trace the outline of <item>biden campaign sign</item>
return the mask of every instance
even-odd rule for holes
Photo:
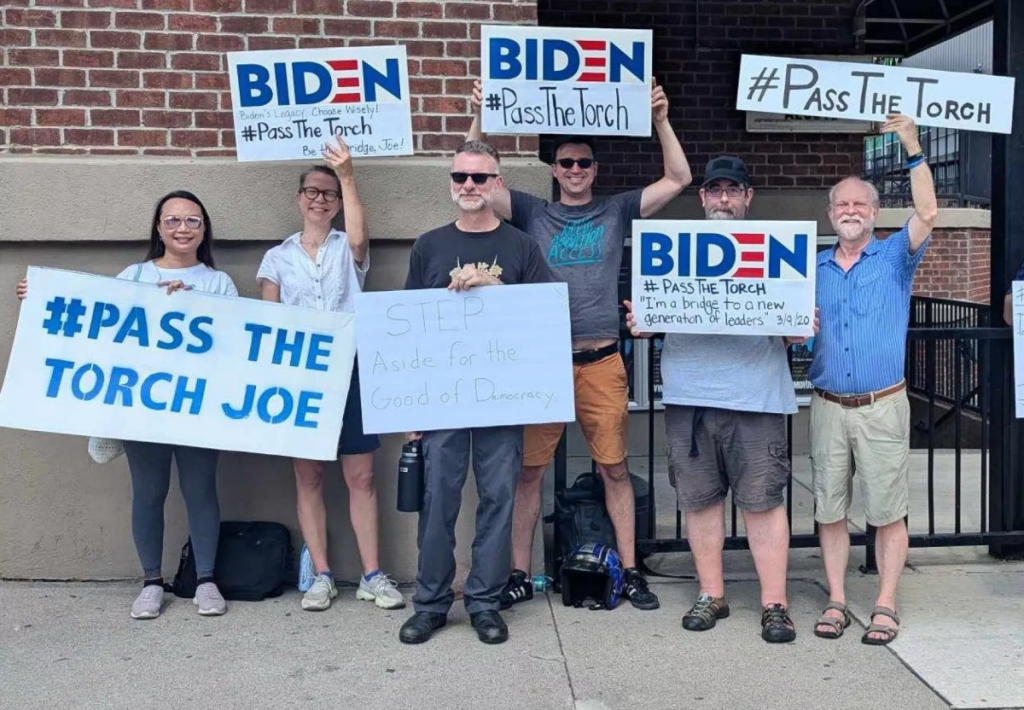
[[[484,26],[481,33],[482,83],[483,90],[482,129],[488,133],[520,134],[557,133],[561,134],[651,136],[652,31],[498,26]]]
[[[320,157],[323,144],[340,135],[355,157],[411,155],[413,151],[406,51],[403,45],[389,45],[380,47],[263,51],[227,53],[228,60],[237,152],[239,161],[284,160]]]
[[[37,431],[181,445],[334,461],[355,357],[355,320],[354,315],[293,307],[252,299],[181,290],[170,294],[159,286],[59,270],[30,267],[27,274],[29,293],[21,305],[16,334],[0,396],[0,426]]]
[[[632,236],[632,297],[638,329],[645,332],[704,333],[750,335],[813,336],[816,251],[816,222],[698,220],[694,221],[634,220]]]

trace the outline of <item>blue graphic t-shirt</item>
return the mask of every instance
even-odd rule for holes
[[[632,220],[640,218],[641,188],[606,198],[595,198],[584,206],[566,206],[559,203],[550,203],[530,194],[511,190],[512,224],[530,235],[538,244],[556,278],[568,284],[573,339],[617,338],[619,334],[618,281],[625,239],[630,235]]]

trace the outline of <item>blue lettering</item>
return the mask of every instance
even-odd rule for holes
[[[732,240],[723,235],[712,233],[697,233],[697,258],[696,273],[698,277],[712,278],[727,275],[732,269],[736,260],[736,250]],[[710,261],[710,249],[713,245],[719,247],[723,252],[721,261],[713,265]]]
[[[143,405],[147,408],[156,411],[164,411],[167,407],[166,402],[158,402],[153,399],[152,394],[152,388],[158,382],[172,382],[173,378],[169,373],[159,372],[150,375],[143,381],[140,392],[140,399]]]
[[[261,419],[265,422],[272,424],[276,424],[286,420],[290,417],[294,406],[294,401],[293,397],[287,389],[279,387],[267,389],[260,397],[257,404],[257,411]],[[275,415],[271,414],[269,408],[270,401],[274,396],[278,396],[282,401],[281,411]]]
[[[300,392],[296,415],[295,426],[303,428],[316,428],[319,424],[315,421],[310,421],[307,415],[314,415],[320,413],[320,408],[311,404],[312,401],[319,401],[323,399],[322,393],[305,391]]]
[[[132,407],[132,395],[131,388],[137,384],[138,380],[138,374],[135,370],[126,367],[114,366],[111,371],[110,379],[110,383],[104,398],[104,404],[109,405],[115,404],[119,393],[121,395],[122,405],[128,407]]]
[[[124,342],[129,337],[135,337],[141,347],[148,347],[149,345],[147,322],[144,307],[136,306],[131,309],[114,338],[114,342],[119,344]]]
[[[212,325],[213,319],[208,316],[201,316],[192,320],[189,325],[189,333],[198,340],[198,344],[191,344],[185,348],[187,352],[195,354],[200,354],[210,351],[213,345],[213,340],[212,335],[200,328],[201,325]]]
[[[254,385],[247,385],[246,387],[244,400],[242,406],[236,409],[226,403],[222,404],[222,410],[227,417],[234,420],[238,420],[247,418],[252,408],[256,386]]]
[[[46,358],[45,365],[52,368],[52,371],[46,395],[47,398],[55,398],[57,397],[64,372],[74,366],[74,362],[65,360],[53,358]]]
[[[174,396],[171,406],[171,411],[177,413],[181,412],[183,404],[186,400],[191,402],[189,410],[189,414],[194,415],[199,414],[202,404],[203,397],[205,392],[206,380],[201,378],[197,378],[195,389],[191,391],[187,390],[188,382],[188,377],[180,377],[176,384]]]
[[[295,96],[295,104],[302,105],[320,103],[328,98],[332,92],[334,83],[333,78],[329,70],[321,64],[307,61],[300,61],[292,63],[292,84]],[[311,92],[307,92],[307,79],[311,75],[317,79],[317,87]]]
[[[161,329],[171,338],[170,341],[159,341],[155,344],[157,348],[167,350],[174,350],[181,346],[183,339],[181,332],[172,324],[172,321],[183,321],[186,314],[179,312],[168,312],[161,317],[160,325]]]
[[[273,330],[268,326],[252,323],[248,323],[244,326],[244,330],[252,334],[248,358],[249,362],[254,362],[258,360],[261,347],[261,341],[263,336],[270,333]]]
[[[670,253],[672,249],[672,239],[665,234],[649,232],[644,232],[640,234],[641,249],[640,274],[644,276],[662,276],[669,273],[673,267],[673,261]],[[681,250],[680,254],[688,253]]]
[[[489,57],[490,79],[497,80],[509,80],[518,78],[522,72],[522,67],[518,57],[520,49],[518,43],[511,38],[499,37],[492,37],[489,41]],[[536,60],[535,49],[533,55]]]
[[[87,336],[90,339],[97,339],[100,330],[105,327],[109,327],[115,325],[119,319],[119,310],[115,305],[101,302],[97,302],[94,306]]]
[[[287,77],[287,65],[283,63],[274,63],[274,72],[277,91],[277,95],[276,100],[278,105],[285,106],[290,105],[290,102]]]
[[[311,370],[324,371],[328,371],[328,364],[317,362],[317,359],[322,356],[330,356],[330,350],[321,348],[321,345],[328,345],[334,342],[333,336],[324,334],[315,333],[310,336],[310,348],[306,360],[306,369]]]
[[[802,276],[807,276],[807,263],[809,243],[808,234],[795,234],[794,239],[794,248],[791,252],[784,244],[772,237],[769,238],[768,251],[768,278],[781,278],[781,264],[784,262],[789,265]]]
[[[549,39],[544,41],[542,45],[543,65],[543,81],[564,81],[573,78],[578,72],[580,64],[580,57],[576,45],[566,40],[558,39]],[[567,65],[560,70],[555,69],[556,63],[556,57],[560,52],[565,58]]]
[[[537,39],[528,39],[526,42],[526,80],[537,80]]]
[[[90,363],[79,368],[72,377],[71,385],[73,395],[80,400],[88,401],[94,399],[102,389],[104,384],[105,378],[102,369],[96,364]],[[81,384],[85,375],[90,373],[94,375],[94,383],[92,388],[87,392],[82,390]]]
[[[281,364],[284,358],[285,353],[290,353],[290,366],[296,367],[300,364],[304,340],[305,340],[305,333],[301,331],[295,331],[295,338],[293,342],[288,342],[288,329],[279,329],[276,334],[276,338],[272,360],[273,364]]]
[[[643,42],[635,40],[632,44],[632,55],[628,55],[616,45],[609,42],[609,81],[615,83],[621,82],[623,67],[639,80],[644,82],[645,56],[645,48]]]
[[[400,69],[397,58],[389,58],[385,60],[386,73],[382,73],[364,61],[362,62],[364,95],[367,102],[377,101],[377,87],[382,88],[396,98],[402,99],[401,92]],[[330,75],[328,75],[328,87],[330,87]]]
[[[267,105],[273,98],[273,91],[269,85],[270,73],[264,66],[255,64],[243,64],[236,67],[236,71],[241,107],[258,107]]]

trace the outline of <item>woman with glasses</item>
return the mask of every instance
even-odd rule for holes
[[[369,265],[369,245],[367,231],[354,177],[351,154],[340,136],[336,145],[325,144],[322,154],[327,166],[318,165],[301,173],[296,199],[304,227],[267,252],[257,273],[262,299],[296,306],[354,314],[354,297],[362,290]],[[363,568],[356,598],[375,602],[379,608],[399,608],[405,605],[403,595],[379,568],[377,498],[373,470],[374,453],[380,446],[379,437],[363,432],[357,361],[353,367],[338,448],[343,476],[349,491],[349,514]],[[338,593],[328,559],[323,461],[293,458],[299,525],[316,574],[312,585],[305,593],[300,606],[307,611],[327,610]],[[344,207],[344,231],[333,229],[332,222]]]
[[[150,619],[158,617],[162,610],[164,590],[162,571],[165,502],[169,490],[172,456],[177,462],[180,488],[187,511],[190,537],[196,562],[197,586],[193,602],[202,616],[217,616],[226,613],[227,606],[214,580],[214,566],[219,539],[220,511],[216,483],[216,470],[219,452],[209,449],[140,441],[123,441],[132,479],[132,533],[144,575],[143,589],[132,605],[131,618]],[[158,200],[152,219],[149,249],[144,261],[125,268],[116,278],[165,287],[168,294],[191,290],[237,297],[238,292],[230,276],[215,268],[213,256],[213,229],[207,210],[196,196],[187,191],[175,191]],[[27,295],[27,283],[24,278],[18,285],[17,296],[22,299]]]

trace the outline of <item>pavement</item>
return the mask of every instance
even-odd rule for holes
[[[828,597],[818,550],[792,550],[789,567],[790,608],[799,633],[794,644],[770,645],[760,640],[758,588],[749,552],[726,552],[727,595],[733,614],[708,633],[686,632],[679,621],[698,593],[688,553],[649,557],[652,587],[661,599],[661,609],[642,613],[627,604],[611,611],[566,608],[556,594],[541,595],[504,613],[510,629],[510,641],[497,647],[480,644],[459,601],[447,626],[422,646],[404,646],[396,636],[410,609],[386,611],[355,599],[355,587],[343,587],[331,610],[315,613],[300,610],[298,591],[257,603],[231,602],[227,616],[200,618],[191,602],[168,594],[163,616],[151,621],[132,621],[127,613],[139,588],[137,582],[71,583],[0,581],[0,710],[177,708],[258,709],[321,705],[341,708],[567,710],[807,709],[910,710],[1024,708],[1024,563],[996,561],[981,548],[912,549],[901,584],[899,609],[904,623],[899,637],[887,648],[861,644],[878,578],[858,571],[864,551],[853,550],[846,588],[855,622],[837,642],[815,638],[811,629]],[[940,456],[932,468],[937,530],[954,524],[949,501],[955,493],[954,460]],[[961,461],[962,530],[970,530],[980,506],[972,460]],[[807,469],[794,460],[794,530],[811,529]],[[656,485],[659,536],[675,536],[675,518],[670,491]],[[918,459],[912,489],[917,502],[929,489]],[[927,516],[911,515],[911,528],[928,527]],[[646,475],[636,460],[633,472]]]

